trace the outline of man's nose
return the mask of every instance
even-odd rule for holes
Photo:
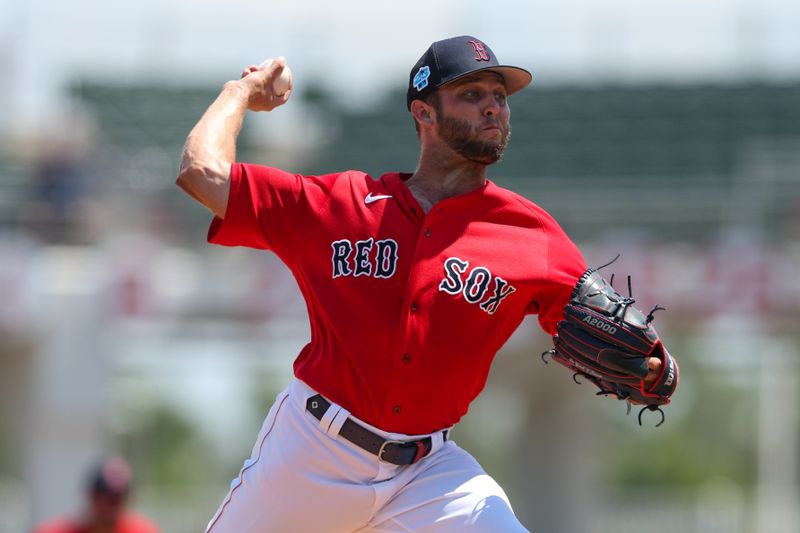
[[[484,107],[483,114],[488,117],[493,117],[499,114],[500,107],[498,101],[494,97],[490,97],[486,103]]]

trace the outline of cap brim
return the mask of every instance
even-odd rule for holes
[[[511,95],[527,87],[532,81],[532,74],[528,71],[519,67],[504,65],[499,66],[492,66],[480,69],[474,70],[448,80],[440,84],[437,88],[445,86],[453,82],[475,74],[481,72],[498,72],[504,79],[508,95]]]

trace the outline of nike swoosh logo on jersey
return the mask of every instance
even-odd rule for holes
[[[365,205],[369,205],[375,202],[380,200],[392,198],[392,196],[390,195],[377,195],[373,196],[371,192],[366,196],[364,201]]]

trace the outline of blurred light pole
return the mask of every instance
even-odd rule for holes
[[[754,532],[759,533],[796,533],[800,528],[798,505],[800,501],[797,454],[798,448],[798,398],[797,355],[790,343],[771,340],[763,343],[764,350],[759,354],[758,377],[757,465],[758,469],[755,523]]]

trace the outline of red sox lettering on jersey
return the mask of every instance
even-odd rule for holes
[[[370,238],[365,240],[359,240],[354,243],[347,239],[336,240],[331,244],[332,250],[333,278],[344,276],[373,276],[377,278],[390,278],[395,274],[398,255],[398,244],[393,238],[377,240]]]
[[[476,266],[465,276],[470,262],[456,257],[451,257],[444,262],[445,277],[439,285],[439,290],[453,295],[463,294],[464,299],[470,304],[480,304],[480,309],[490,314],[494,314],[501,301],[517,289],[501,277],[493,276],[487,267]],[[494,287],[493,293],[489,292],[490,285]],[[483,299],[489,294],[489,298]]]
[[[437,289],[452,295],[463,295],[464,300],[471,304],[479,304],[480,309],[491,315],[496,311],[501,301],[517,289],[500,276],[493,276],[489,269],[483,266],[477,266],[467,273],[469,261],[452,256],[443,263],[444,276]],[[368,239],[352,242],[346,238],[332,242],[332,277],[349,276],[372,276],[376,278],[390,278],[395,274],[398,255],[398,243],[393,239]]]

